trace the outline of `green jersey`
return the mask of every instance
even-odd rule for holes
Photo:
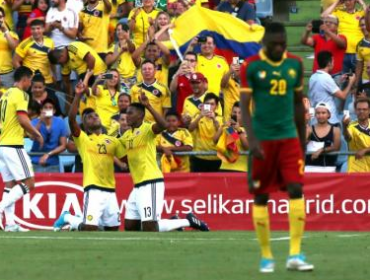
[[[252,114],[252,127],[258,140],[276,140],[297,137],[297,131],[295,123],[294,94],[299,91],[303,90],[303,65],[299,58],[288,53],[284,54],[283,59],[279,62],[274,62],[268,59],[262,49],[258,55],[252,56],[243,64],[241,78],[242,92],[248,94],[252,94],[253,105]]]

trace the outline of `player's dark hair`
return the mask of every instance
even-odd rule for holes
[[[85,108],[82,113],[81,115],[83,119],[86,115],[87,115],[96,111],[92,108],[88,107],[89,108]]]
[[[45,22],[42,20],[36,19],[32,21],[30,25],[31,27],[36,26],[43,26],[43,27],[45,26]]]
[[[356,99],[354,103],[354,107],[355,109],[357,108],[357,104],[362,103],[367,103],[369,108],[370,108],[370,99],[366,97],[360,97]]]
[[[207,102],[209,100],[215,100],[217,106],[219,103],[219,98],[216,94],[212,93],[207,93],[205,96],[203,103]]]
[[[50,104],[53,105],[54,110],[55,108],[55,102],[54,100],[50,98],[46,98],[42,103],[41,105],[42,109],[46,104]]]
[[[37,71],[39,72],[36,71],[34,76],[33,76],[32,80],[33,84],[35,82],[42,82],[40,83],[45,84],[45,79],[43,75],[42,76],[41,72]]]
[[[142,66],[149,63],[152,64],[155,69],[156,67],[156,66],[154,62],[150,60],[146,59],[142,62],[141,67],[144,67]]]
[[[32,70],[25,66],[21,66],[17,68],[14,73],[14,81],[17,82],[21,81],[23,77],[31,78],[33,74]]]
[[[326,67],[332,60],[332,54],[328,51],[322,51],[318,53],[316,58],[318,63],[319,68],[322,69]]]
[[[238,101],[236,101],[233,105],[232,107],[234,108],[235,107],[240,108],[240,102]]]
[[[144,117],[145,115],[145,106],[143,104],[139,103],[133,103],[128,107],[132,107],[139,111],[143,114]]]
[[[197,53],[196,53],[192,51],[189,51],[185,53],[184,56],[185,58],[187,55],[191,55],[195,56],[195,60],[197,60]]]
[[[180,120],[180,116],[176,111],[172,110],[168,111],[165,115],[165,118],[172,116],[176,117],[179,121]]]
[[[273,34],[286,34],[286,30],[284,24],[283,24],[279,22],[270,22],[272,23],[268,23],[265,28],[265,35],[263,36],[267,36]]]
[[[48,52],[48,58],[50,63],[53,64],[58,64],[60,57],[61,57],[65,47],[61,48],[59,48],[52,50]]]

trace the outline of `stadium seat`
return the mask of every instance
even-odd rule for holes
[[[64,173],[66,168],[67,167],[71,167],[72,171],[73,172],[74,172],[75,156],[73,155],[69,156],[59,156],[59,167],[60,173]]]
[[[29,153],[31,151],[33,144],[34,141],[29,138],[24,138],[24,147],[27,153]]]
[[[273,1],[271,0],[257,0],[256,3],[256,7],[257,17],[260,18],[264,18],[271,17],[273,14]]]
[[[60,91],[56,91],[55,93],[58,99],[60,106],[61,111],[63,115],[66,115],[65,109],[66,99],[66,95],[65,93]]]

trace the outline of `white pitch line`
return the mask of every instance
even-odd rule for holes
[[[343,234],[341,235],[337,235],[337,237],[342,238],[348,238],[361,236],[364,234]]]

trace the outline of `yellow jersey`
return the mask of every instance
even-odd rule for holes
[[[98,88],[100,93],[101,94],[96,96],[96,112],[99,116],[101,120],[103,126],[109,130],[111,123],[111,117],[115,114],[119,112],[118,103],[118,99],[119,93],[117,90],[113,96],[112,96],[107,88],[106,89],[104,85],[98,85]]]
[[[126,2],[126,0],[117,0],[116,3],[111,2],[112,9],[110,13],[112,15],[117,14],[118,9],[120,5]],[[110,23],[113,27],[117,27],[116,26],[118,22],[118,19],[116,18],[110,18]]]
[[[366,129],[360,126],[357,121],[353,121],[355,122],[351,122],[348,128],[349,135],[351,136],[351,140],[348,143],[348,151],[356,151],[370,147],[370,124]],[[370,156],[365,156],[361,159],[355,159],[355,156],[348,156],[348,173],[359,172],[370,172]]]
[[[15,0],[10,0],[8,1],[4,0],[0,0],[0,7],[3,8],[3,9],[5,13],[5,21],[8,25],[10,29],[10,30],[14,30],[13,16],[12,5],[14,1]]]
[[[370,61],[370,42],[368,41],[365,38],[361,40],[357,46],[356,56],[356,60],[364,62],[363,63],[362,82],[364,83],[370,79],[367,73],[367,65]]]
[[[12,50],[9,46],[8,42],[5,37],[3,33],[1,31],[0,38],[0,74],[5,74],[10,72],[13,70],[12,57]],[[19,40],[18,36],[15,32],[11,31],[10,30],[9,34],[13,39]]]
[[[200,113],[202,104],[203,104],[204,100],[205,97],[207,93],[205,93],[199,98],[195,98],[194,95],[191,95],[186,98],[184,102],[183,110],[182,115],[187,115],[191,117],[193,119]],[[216,110],[216,112],[218,116],[222,116],[222,109],[221,104],[219,104]]]
[[[78,137],[73,137],[74,141],[82,160],[83,166],[83,187],[94,186],[109,190],[114,191],[115,187],[114,164],[114,157],[121,158],[124,156],[124,150],[117,138],[111,137],[105,134],[94,134],[88,135],[82,130]]]
[[[103,53],[107,51],[108,47],[108,33],[110,18],[110,13],[105,13],[105,7],[103,1],[100,1],[94,9],[90,10],[87,5],[83,9],[79,14],[79,20],[83,27],[82,34],[85,38],[90,38],[93,40],[87,40],[86,43],[94,49],[97,53]]]
[[[149,18],[152,18],[154,22],[157,15],[157,14],[161,11],[157,9],[153,9],[150,13],[146,13],[143,8],[135,8],[129,13],[128,20],[130,21],[137,9],[140,9],[140,11],[136,17],[135,20],[135,27],[133,32],[132,33],[133,40],[135,45],[139,47],[146,39],[148,29],[150,25],[149,22]]]
[[[87,63],[83,60],[85,56],[89,53],[95,58],[95,65],[93,71],[95,76],[103,73],[107,70],[107,66],[94,49],[82,42],[75,41],[69,44],[68,47],[68,51],[69,59],[67,63],[63,65],[61,71],[62,75],[69,75],[72,71],[76,71],[78,75],[85,73],[87,70]]]
[[[155,77],[157,81],[166,86],[168,86],[168,65],[167,65],[164,63],[162,58],[160,58],[155,61],[156,69]],[[137,81],[140,82],[144,81],[143,80],[142,73],[141,74],[141,69],[142,68],[138,69],[137,77]]]
[[[199,121],[198,126],[199,127],[192,132],[194,144],[194,151],[216,151],[216,145],[213,140],[213,137],[217,131],[214,124],[212,119],[210,118],[204,117]],[[198,158],[206,160],[218,160],[218,156],[195,156]],[[218,121],[221,126],[222,124],[222,117],[218,116],[216,116],[216,120]]]
[[[127,130],[119,140],[123,146],[127,154],[129,168],[135,187],[139,187],[152,182],[163,181],[163,175],[158,166],[156,159],[156,136],[152,129],[153,123],[143,122],[140,127]]]
[[[240,84],[236,80],[231,77],[227,85],[223,90],[224,98],[224,120],[227,121],[230,119],[232,111],[232,106],[233,108],[234,103],[240,100],[240,91],[239,93]]]
[[[168,87],[156,81],[152,85],[148,85],[143,82],[135,85],[131,88],[131,94],[132,102],[139,102],[139,97],[142,91],[143,91],[148,98],[150,103],[154,110],[163,116],[164,114],[164,109],[171,108],[171,99],[170,92]],[[148,110],[146,110],[145,117],[145,121],[154,122],[154,118]]]
[[[22,41],[18,46],[15,51],[16,54],[23,59],[22,64],[23,66],[27,66],[29,68],[34,72],[38,70],[41,72],[45,79],[46,84],[50,84],[53,83],[53,77],[50,63],[48,57],[48,52],[54,48],[54,43],[52,39],[48,37],[44,36],[43,39],[43,44],[41,45],[34,41],[35,40],[31,37]]]
[[[12,87],[5,92],[1,97],[0,102],[0,125],[1,129],[0,146],[24,146],[24,130],[20,124],[18,120],[17,114],[21,113],[25,114],[29,113],[28,112],[29,95],[22,90],[16,87]]]
[[[196,68],[196,72],[200,72],[207,78],[208,82],[208,92],[214,93],[219,96],[221,88],[221,82],[222,78],[229,70],[229,66],[225,58],[221,56],[215,55],[210,59],[207,58],[202,55],[198,55],[198,60]]]
[[[332,14],[339,18],[338,34],[342,34],[346,36],[347,40],[347,46],[346,53],[356,54],[356,47],[359,42],[364,36],[359,26],[359,22],[360,18],[365,16],[365,12],[361,10],[351,14],[345,11],[341,10],[335,10]]]
[[[170,132],[165,131],[158,135],[156,141],[157,146],[168,147],[190,146],[193,147],[193,141],[192,137],[190,133],[187,129],[183,128],[179,128],[178,130],[173,133],[168,133]],[[180,164],[179,164],[177,169],[172,171],[175,172],[190,172],[190,167],[189,156],[174,156],[180,159]]]
[[[134,77],[136,77],[137,69],[134,63],[131,55],[129,51],[125,51],[120,55],[118,60],[115,65],[110,68],[115,69],[117,69],[120,75],[123,80],[128,79]],[[118,43],[116,43],[110,47],[107,53],[115,53],[115,51],[119,52],[121,48]]]

